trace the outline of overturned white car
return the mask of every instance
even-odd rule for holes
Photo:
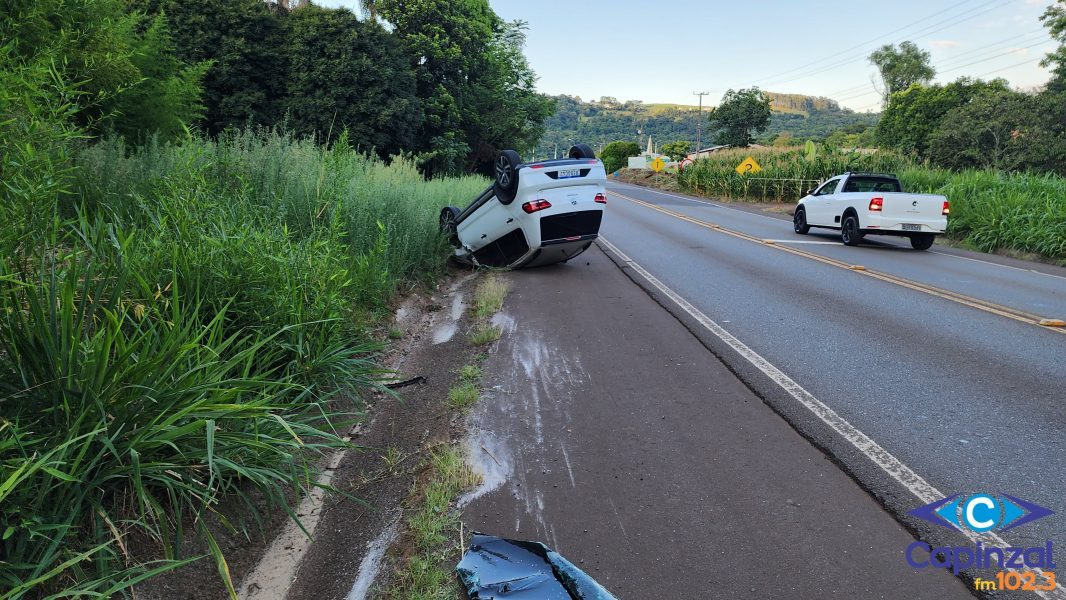
[[[579,144],[570,149],[568,158],[524,164],[514,150],[502,150],[495,161],[495,181],[466,208],[445,207],[440,214],[440,226],[455,248],[455,256],[460,260],[484,266],[519,268],[546,265],[568,260],[584,252],[597,237],[606,201],[606,171],[587,144]]]

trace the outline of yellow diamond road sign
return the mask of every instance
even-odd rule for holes
[[[656,172],[660,172],[665,166],[665,164],[662,158],[656,157],[650,164],[652,170]]]
[[[743,175],[757,173],[762,170],[760,165],[755,161],[753,157],[749,156],[736,167],[736,173]]]

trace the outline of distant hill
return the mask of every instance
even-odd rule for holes
[[[657,145],[665,142],[696,139],[696,106],[669,104],[645,104],[639,101],[621,102],[611,96],[587,102],[578,97],[564,95],[556,97],[557,107],[556,114],[547,120],[545,133],[536,151],[537,157],[553,155],[556,143],[561,154],[574,142],[586,142],[596,148],[611,141],[628,140],[637,141],[639,128],[645,144],[649,133]],[[834,131],[844,129],[854,132],[876,124],[881,115],[860,113],[841,108],[836,101],[822,97],[766,92],[770,96],[773,115],[769,127],[760,137],[760,141],[770,142],[786,131],[795,139],[821,141]],[[707,138],[706,105],[703,117],[703,145],[711,145],[714,140]],[[520,149],[524,155],[530,149]]]

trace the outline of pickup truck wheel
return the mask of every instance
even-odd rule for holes
[[[568,154],[570,159],[596,159],[595,154],[592,148],[588,144],[580,143],[571,147]]]
[[[917,250],[927,250],[934,244],[935,235],[927,233],[920,233],[910,235],[910,241],[913,248]]]
[[[458,238],[457,231],[457,220],[460,213],[459,209],[455,207],[450,206],[442,209],[440,216],[440,230],[442,234],[448,236],[449,242],[452,246],[457,248],[461,245]]]
[[[503,150],[497,156],[494,166],[494,193],[501,204],[507,205],[514,201],[518,185],[518,168],[521,163],[521,157],[513,150]]]
[[[848,214],[850,215],[845,216],[841,228],[841,234],[842,242],[848,246],[858,246],[862,239],[862,234],[860,230],[857,216]]]
[[[807,223],[805,214],[805,210],[802,206],[797,208],[794,214],[794,232],[801,235],[805,235],[810,231],[810,227]]]

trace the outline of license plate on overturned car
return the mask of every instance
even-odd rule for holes
[[[901,225],[903,231],[921,231],[921,225],[915,224],[909,224],[905,223]]]
[[[557,172],[559,179],[573,178],[580,177],[580,169],[562,169]]]

